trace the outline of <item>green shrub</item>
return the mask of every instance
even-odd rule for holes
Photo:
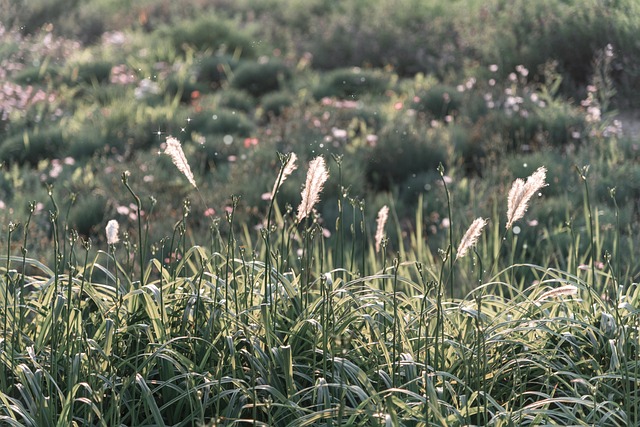
[[[251,95],[244,91],[240,90],[229,89],[222,92],[219,97],[218,106],[231,110],[238,110],[247,113],[255,108],[255,99]]]
[[[110,141],[94,129],[89,127],[84,127],[78,132],[70,137],[68,143],[67,154],[72,157],[78,160],[92,157],[94,154],[104,150]]]
[[[93,192],[82,197],[79,197],[69,214],[69,223],[70,227],[76,230],[80,235],[87,236],[94,234],[102,227],[105,216],[106,204],[106,200],[103,195]]]
[[[323,78],[319,86],[314,89],[314,98],[319,99],[326,97],[336,97],[344,99],[357,100],[366,94],[375,95],[382,95],[389,88],[390,78],[378,71],[368,70],[362,70],[358,68],[351,68],[347,69],[341,69],[330,72]]]
[[[412,103],[412,108],[420,112],[426,113],[431,117],[438,119],[442,119],[446,116],[459,112],[462,104],[462,95],[455,87],[439,84],[438,85],[418,93]]]
[[[593,73],[593,59],[607,44],[611,44],[617,57],[612,67],[617,70],[615,78],[627,91],[634,88],[628,84],[638,81],[638,70],[640,65],[637,60],[640,47],[634,42],[640,29],[640,8],[636,2],[626,0],[604,3],[593,0],[585,1],[570,1],[544,0],[533,2],[522,0],[506,3],[500,0],[476,3],[486,18],[482,20],[461,19],[458,23],[462,38],[480,57],[484,64],[499,64],[502,77],[506,77],[517,65],[522,64],[530,71],[529,80],[544,80],[543,65],[555,60],[563,77],[563,93],[575,97],[590,80]],[[475,11],[464,16],[477,16]]]
[[[258,97],[270,92],[282,89],[285,83],[291,76],[291,72],[287,66],[279,61],[272,59],[266,62],[244,62],[239,65],[235,72],[231,83],[232,87],[244,90],[256,97]]]
[[[281,115],[284,110],[292,105],[293,101],[291,97],[288,93],[282,92],[276,92],[270,93],[262,97],[261,101],[261,105],[263,110],[263,114],[269,117],[276,117]]]
[[[49,66],[45,68],[39,67],[28,67],[12,75],[12,80],[19,84],[25,85],[44,84],[52,81],[57,78],[60,74],[59,68],[55,66]]]
[[[110,75],[113,64],[111,62],[101,61],[94,61],[96,62],[91,62],[73,65],[69,73],[68,82],[72,84],[85,83],[91,84],[96,83],[101,84],[109,82]]]
[[[168,78],[165,83],[165,93],[169,95],[172,99],[179,95],[180,102],[187,103],[191,101],[193,93],[203,91],[204,89],[203,85],[199,84],[188,77],[174,75]]]
[[[325,70],[348,66],[369,67],[391,67],[401,75],[413,75],[419,72],[443,72],[461,64],[461,51],[453,22],[453,17],[458,9],[455,5],[449,4],[445,7],[439,2],[408,0],[397,0],[390,2],[377,2],[373,7],[370,2],[357,1],[337,3],[330,13],[325,12],[322,19],[311,20],[309,25],[301,31],[295,32],[293,37],[298,53],[308,52],[312,54],[314,67]]]
[[[367,155],[365,169],[368,182],[378,190],[390,189],[393,184],[399,184],[412,175],[425,171],[434,171],[440,163],[446,163],[446,149],[441,143],[441,136],[419,124],[401,118],[386,124],[378,135],[378,140],[376,144]]]
[[[232,55],[239,54],[244,57],[250,58],[255,55],[252,39],[248,33],[237,28],[237,24],[219,18],[215,16],[203,16],[195,20],[184,21],[158,30],[157,37],[169,39],[176,50],[184,52],[189,49],[193,49],[197,51],[205,51],[215,53],[228,53]]]
[[[197,81],[208,85],[210,88],[215,89],[219,88],[228,78],[238,66],[239,61],[233,57],[228,55],[216,55],[214,56],[208,56],[201,59],[198,61],[196,68]]]
[[[246,115],[241,112],[222,109],[214,112],[208,111],[193,116],[190,125],[191,129],[205,135],[210,135],[214,134],[221,135],[235,135],[244,137],[249,136],[254,128],[253,123],[248,119]]]
[[[32,165],[36,165],[38,161],[42,159],[58,157],[65,143],[61,130],[56,127],[39,130],[32,130],[12,136],[4,140],[0,145],[0,158],[9,163],[16,162],[20,164],[28,163]]]

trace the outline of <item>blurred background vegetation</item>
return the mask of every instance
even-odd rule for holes
[[[574,233],[586,232],[583,185],[573,166],[592,165],[588,176],[601,233],[613,233],[618,223],[630,246],[636,242],[640,191],[638,136],[622,130],[617,111],[637,109],[640,98],[640,4],[633,0],[455,0],[355,0],[340,2],[325,0],[31,0],[2,0],[0,39],[0,223],[5,237],[9,222],[25,222],[30,201],[36,201],[31,243],[45,255],[50,236],[48,184],[61,205],[63,224],[102,245],[106,221],[118,218],[123,229],[134,229],[137,212],[120,181],[122,171],[131,171],[130,183],[142,196],[152,242],[168,235],[181,217],[184,198],[192,200],[192,231],[207,228],[206,214],[224,215],[232,194],[241,195],[236,223],[251,227],[261,224],[268,203],[261,196],[273,186],[279,164],[276,152],[294,151],[303,162],[322,153],[329,162],[332,176],[319,207],[322,224],[330,233],[338,216],[338,200],[365,199],[367,216],[373,225],[378,208],[393,201],[400,237],[413,231],[417,212],[424,224],[424,237],[433,250],[446,245],[447,227],[453,224],[458,238],[474,216],[492,217],[506,209],[506,192],[514,178],[527,176],[542,164],[550,170],[542,202],[534,204],[519,241],[532,259],[550,259],[561,265]],[[167,135],[180,138],[206,205],[165,157],[157,155]],[[296,206],[306,168],[300,167],[282,189],[280,204]],[[454,218],[448,218],[445,196],[436,167],[444,164],[454,199]],[[625,250],[629,275],[640,272],[631,251]],[[356,204],[344,203],[345,213],[350,216]],[[158,202],[152,211],[151,195]]]

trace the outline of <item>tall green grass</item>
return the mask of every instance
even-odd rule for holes
[[[503,231],[507,202],[487,213],[490,221],[467,257],[453,258],[463,230],[457,223],[455,197],[449,199],[450,234],[448,247],[433,255],[422,242],[421,209],[417,213],[417,228],[403,241],[385,242],[382,249],[398,248],[397,253],[376,253],[371,233],[361,225],[369,214],[360,202],[362,217],[342,215],[333,232],[336,237],[353,233],[355,245],[331,244],[314,214],[300,224],[292,209],[281,209],[276,198],[289,157],[283,157],[264,227],[257,237],[248,229],[241,235],[234,232],[235,196],[224,221],[211,223],[211,234],[190,243],[190,204],[185,202],[183,217],[168,237],[156,243],[147,242],[149,224],[140,215],[134,236],[127,234],[89,258],[91,242],[81,240],[66,224],[56,207],[50,216],[53,238],[52,268],[23,251],[15,255],[15,236],[21,236],[25,248],[31,232],[31,208],[24,224],[11,224],[1,242],[4,249],[0,279],[3,316],[0,361],[0,419],[3,424],[18,426],[90,425],[386,426],[471,425],[638,425],[640,288],[634,283],[622,282],[617,259],[607,256],[601,266],[597,248],[605,244],[589,217],[587,235],[573,234],[576,259],[569,270],[527,263],[526,252],[516,251],[518,234]],[[136,176],[123,175],[122,194],[134,197],[138,210],[149,209],[135,193]],[[588,175],[581,171],[585,186],[585,216],[592,214]],[[577,243],[579,237],[590,242],[585,249]],[[442,168],[442,192],[448,192]],[[57,206],[54,191],[50,189],[53,207]]]

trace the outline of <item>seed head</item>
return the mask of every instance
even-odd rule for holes
[[[377,227],[375,235],[375,246],[376,252],[380,252],[380,247],[385,235],[384,230],[388,217],[389,210],[388,206],[384,205],[379,211],[377,217]]]
[[[483,229],[487,225],[487,220],[482,218],[476,218],[472,223],[466,232],[461,241],[457,250],[456,259],[464,257],[472,247],[476,245],[479,238]]]
[[[506,230],[510,229],[514,222],[522,218],[527,210],[529,201],[539,190],[547,185],[545,181],[547,171],[545,167],[539,167],[532,175],[527,178],[526,182],[519,178],[514,181],[508,196],[508,206]]]
[[[166,140],[166,147],[163,153],[170,156],[174,164],[177,168],[188,180],[196,189],[197,187],[193,174],[190,168],[181,146],[180,142],[175,138],[169,135]]]
[[[297,157],[295,153],[289,153],[288,160],[284,166],[282,170],[281,176],[279,182],[274,183],[274,186],[270,194],[270,201],[274,198],[277,190],[280,185],[288,178],[291,173],[297,169],[296,160],[297,162]]]
[[[107,242],[110,246],[119,242],[119,235],[118,237],[119,229],[119,225],[117,221],[115,220],[110,220],[106,226],[106,230]]]
[[[301,193],[302,199],[297,212],[297,220],[300,222],[309,215],[310,215],[315,204],[319,202],[321,192],[325,183],[329,176],[323,156],[318,156],[310,162],[305,183]]]

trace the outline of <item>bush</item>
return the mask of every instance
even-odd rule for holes
[[[234,135],[246,137],[250,135],[254,127],[252,122],[244,114],[240,112],[222,109],[212,112],[200,113],[192,117],[190,125],[191,129],[205,135]]]
[[[412,175],[422,172],[435,170],[440,163],[446,163],[446,148],[439,143],[441,136],[419,124],[403,119],[397,119],[383,127],[378,136],[378,141],[367,156],[365,168],[368,182],[377,190],[388,190],[395,184],[401,183]]]
[[[311,20],[308,28],[295,32],[293,38],[300,55],[307,51],[312,54],[314,67],[325,70],[348,66],[369,67],[385,67],[390,66],[402,76],[413,75],[419,72],[443,72],[461,64],[458,38],[452,23],[456,8],[449,4],[445,7],[438,6],[439,2],[408,0],[396,0],[389,2],[378,2],[372,7],[371,2],[357,1],[338,3],[330,13],[324,13],[323,19]]]
[[[111,62],[101,61],[78,64],[72,67],[68,80],[70,84],[86,83],[91,84],[96,83],[101,84],[109,82],[111,70],[113,65]]]
[[[319,99],[326,97],[335,97],[354,100],[360,99],[364,94],[377,95],[382,95],[389,88],[389,77],[379,72],[371,70],[362,70],[358,68],[343,69],[335,70],[326,75],[321,83],[314,91],[314,98]]]
[[[48,66],[44,70],[40,67],[28,67],[12,75],[12,80],[17,83],[23,85],[46,84],[44,83],[50,82],[55,79],[60,75],[60,70],[54,66]]]
[[[188,20],[159,30],[157,36],[164,39],[169,39],[176,50],[185,52],[189,49],[193,49],[197,51],[204,51],[216,53],[228,53],[234,55],[238,53],[243,57],[250,58],[255,56],[252,40],[249,34],[237,28],[237,24],[226,21],[213,16],[204,16],[194,21]]]
[[[444,119],[445,116],[458,112],[462,104],[462,95],[455,87],[439,84],[429,89],[418,93],[412,104],[412,108],[420,112],[426,113],[431,117],[438,119]]]
[[[640,30],[640,8],[636,2],[625,0],[606,3],[595,1],[569,1],[543,0],[535,2],[520,0],[508,3],[499,0],[477,3],[481,7],[484,20],[461,20],[458,24],[464,41],[480,59],[485,64],[497,63],[504,78],[517,65],[522,64],[531,71],[529,80],[544,80],[543,65],[552,61],[557,61],[559,70],[563,75],[563,92],[569,96],[577,96],[580,88],[588,84],[594,71],[592,66],[595,56],[608,44],[612,45],[617,56],[613,65],[616,80],[627,89],[633,89],[632,82],[638,83],[639,56],[640,48],[635,41]],[[475,11],[466,16],[477,16]]]
[[[58,157],[60,152],[64,146],[64,139],[61,130],[57,128],[40,130],[32,130],[12,136],[4,140],[0,146],[0,158],[10,163],[15,162],[21,164],[28,163],[32,165],[36,165],[38,161],[42,159]]]
[[[281,115],[284,110],[292,105],[293,101],[290,95],[284,92],[276,92],[267,94],[261,99],[261,103],[264,115],[268,117],[276,117]]]
[[[69,223],[70,227],[76,230],[80,235],[87,236],[94,234],[98,231],[98,227],[102,226],[103,221],[105,217],[106,201],[105,197],[94,192],[79,198],[69,215]]]
[[[165,86],[165,92],[173,98],[179,95],[180,102],[187,103],[192,100],[192,93],[204,90],[203,86],[188,77],[176,76],[175,75],[167,79]]]
[[[208,56],[201,59],[196,66],[197,70],[196,73],[198,82],[206,84],[213,89],[218,89],[228,78],[237,67],[239,63],[238,60],[228,55],[216,55],[214,56]]]
[[[247,113],[251,111],[255,106],[255,99],[251,95],[244,91],[238,90],[230,89],[222,92],[219,99],[218,105],[227,109],[232,110],[238,110]]]
[[[257,98],[270,92],[279,90],[283,88],[283,84],[291,78],[291,72],[287,66],[276,60],[270,60],[263,63],[253,62],[245,62],[238,66],[231,82],[232,87],[244,90]]]

